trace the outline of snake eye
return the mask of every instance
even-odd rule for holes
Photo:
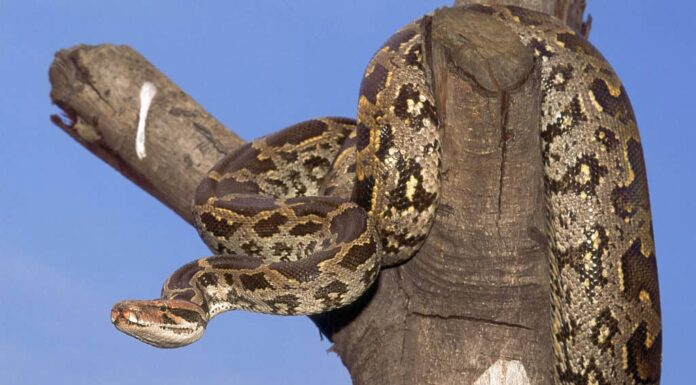
[[[166,312],[167,311],[167,307],[163,305],[160,305],[158,309],[162,312]]]

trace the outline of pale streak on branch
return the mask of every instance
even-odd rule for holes
[[[140,107],[138,124],[136,132],[136,138],[135,147],[137,156],[141,160],[146,157],[145,138],[145,131],[147,116],[152,100],[157,93],[157,89],[153,83],[147,81],[143,83],[140,92]]]
[[[530,380],[522,363],[516,360],[505,360],[501,359],[497,361],[490,367],[475,381],[473,385],[530,385]]]

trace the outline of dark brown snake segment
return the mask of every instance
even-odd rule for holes
[[[195,223],[204,241],[218,256],[201,259],[179,268],[166,282],[159,301],[121,301],[112,312],[112,321],[120,330],[157,347],[177,347],[199,339],[209,319],[226,310],[239,309],[276,314],[309,314],[325,312],[353,302],[374,282],[381,266],[404,262],[420,248],[433,224],[440,188],[441,149],[437,114],[423,60],[419,22],[414,22],[392,36],[370,61],[361,84],[357,122],[342,118],[326,118],[305,122],[247,144],[222,159],[199,186],[194,203]],[[552,330],[556,384],[590,385],[631,384],[659,384],[661,352],[660,307],[650,209],[642,151],[634,115],[624,89],[611,67],[596,49],[553,17],[514,7],[476,5],[466,9],[498,19],[518,34],[522,42],[533,50],[541,69],[543,91],[541,132],[547,202]]]

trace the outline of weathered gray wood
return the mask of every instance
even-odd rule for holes
[[[591,17],[584,21],[583,16],[586,5],[586,0],[490,0],[486,1],[478,0],[455,0],[455,5],[459,6],[471,4],[482,3],[508,5],[518,6],[555,16],[566,23],[566,24],[577,32],[587,37],[589,35],[591,24]]]
[[[52,85],[51,100],[65,111],[67,121],[55,115],[51,117],[52,121],[77,141],[169,207],[191,224],[191,200],[196,187],[210,167],[225,153],[244,142],[215,119],[142,56],[129,47],[108,45],[92,46],[80,45],[57,53],[49,71],[49,77]],[[141,86],[146,81],[152,82],[158,89],[148,115],[146,143],[148,156],[141,160],[136,155],[134,145],[140,105],[139,96]]]

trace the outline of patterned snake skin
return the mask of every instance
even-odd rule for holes
[[[413,22],[390,38],[369,63],[360,90],[358,120],[330,118],[307,121],[247,144],[222,159],[199,185],[194,202],[195,223],[205,243],[218,255],[184,265],[165,282],[160,299],[149,301],[124,301],[113,306],[112,321],[122,331],[157,347],[180,347],[199,339],[211,317],[228,310],[237,309],[276,314],[315,314],[350,304],[374,282],[381,267],[406,261],[421,247],[432,225],[439,194],[441,153],[438,119],[423,58],[419,22]],[[522,42],[533,50],[541,69],[543,91],[541,131],[547,201],[553,351],[555,355],[555,384],[659,384],[661,352],[661,326],[655,255],[645,170],[635,119],[626,92],[608,63],[590,44],[552,17],[518,8],[477,5],[467,10],[495,18],[517,33]]]

